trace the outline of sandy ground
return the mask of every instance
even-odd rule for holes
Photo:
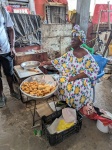
[[[81,150],[112,150],[112,134],[105,134],[99,131],[96,126],[96,121],[93,121],[86,118],[83,118],[83,123],[82,128],[78,134],[73,135],[69,137],[61,143],[53,147],[49,145],[48,141],[41,137],[38,137],[34,135],[32,127],[32,117],[31,112],[26,110],[26,106],[22,102],[11,97],[10,97],[7,83],[4,77],[3,76],[4,88],[4,92],[7,98],[7,104],[4,108],[0,109],[0,150],[76,150],[74,149]],[[96,85],[96,100],[95,105],[99,107],[109,111],[112,113],[112,91],[111,93],[112,86],[112,82],[108,80],[104,80],[106,81],[101,82]]]

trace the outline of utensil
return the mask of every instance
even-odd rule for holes
[[[28,71],[39,72],[36,68],[32,67],[34,68],[31,68],[27,69]]]
[[[42,72],[43,76],[41,80],[39,81],[43,84],[46,84],[45,78],[45,74]]]
[[[49,81],[46,81],[45,76],[46,76],[42,71],[43,76],[41,80],[40,79],[40,83],[45,84],[51,84],[53,82]]]
[[[29,69],[33,68],[38,67],[40,66],[40,62],[38,61],[29,61],[21,63],[21,65],[20,66],[24,69]]]

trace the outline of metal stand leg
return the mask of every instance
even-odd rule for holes
[[[20,94],[22,103],[26,104],[26,108],[27,106],[27,104],[32,101],[34,102],[34,107],[32,111],[31,109],[32,118],[33,116],[33,124],[32,128],[37,127],[35,126],[39,126],[39,124],[35,125],[36,122],[40,120],[40,118],[36,119],[36,106],[37,102],[36,104],[36,99],[34,99],[28,100],[28,96],[26,101],[25,102],[21,92],[20,90]],[[56,112],[57,110],[55,103],[55,95],[53,95],[52,98],[53,98],[53,102],[55,107]],[[46,102],[48,102],[47,99]],[[37,114],[38,114],[38,113],[37,112]]]
[[[35,102],[34,108],[33,119],[33,127],[35,124],[35,117],[36,105],[36,100]]]
[[[95,86],[93,86],[93,102],[95,102]]]
[[[55,107],[56,112],[57,110],[55,103],[55,94],[53,97],[54,107],[55,105]]]
[[[20,90],[19,89],[20,93],[20,98],[23,104],[24,103],[25,103],[23,100],[22,94]]]
[[[36,110],[36,100],[32,99],[30,100],[29,101],[27,96],[26,100],[27,99],[25,102],[23,99],[23,97],[21,92],[20,90],[20,95],[22,103],[25,104],[26,104],[26,108],[27,106],[27,104],[32,101],[34,102],[34,108],[33,113],[31,109],[31,113],[33,117],[33,126],[34,128],[35,124],[38,120],[35,120]],[[39,118],[39,120],[40,120],[40,119]]]

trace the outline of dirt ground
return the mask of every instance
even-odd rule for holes
[[[112,150],[112,134],[105,134],[99,131],[96,126],[96,121],[93,121],[83,117],[83,121],[82,128],[78,134],[73,135],[69,137],[61,143],[53,147],[50,146],[48,142],[44,138],[35,136],[33,132],[34,129],[30,128],[32,127],[32,117],[31,112],[26,110],[26,106],[19,100],[13,99],[15,98],[10,97],[7,83],[4,77],[3,76],[4,88],[4,92],[7,98],[7,104],[4,108],[0,109],[0,150],[73,150],[77,149],[78,150]],[[112,82],[109,80],[104,80],[106,81],[101,82],[96,85],[96,100],[95,105],[99,107],[109,111],[112,113],[112,93],[111,88],[112,90]]]

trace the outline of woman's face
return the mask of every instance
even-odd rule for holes
[[[82,44],[82,43],[79,38],[80,37],[73,37],[71,41],[71,46],[74,48],[80,47],[78,46]]]

